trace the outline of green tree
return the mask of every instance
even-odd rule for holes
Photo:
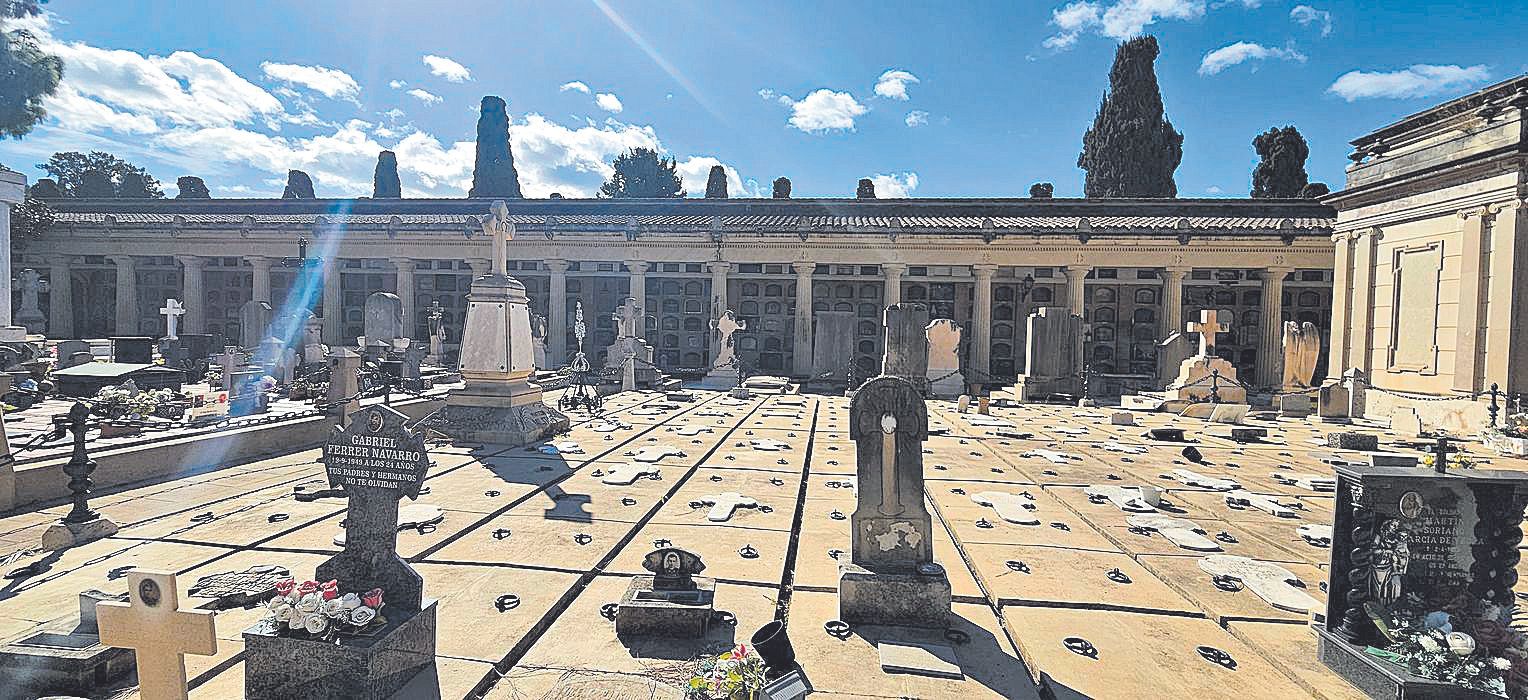
[[[389,150],[384,150],[379,153],[374,173],[374,187],[373,198],[401,198],[401,183],[399,178],[396,154]]]
[[[788,178],[782,176],[773,181],[773,198],[791,198],[792,184]]]
[[[289,170],[287,183],[281,198],[302,199],[312,199],[316,197],[313,182],[308,174],[300,170]]]
[[[30,132],[46,115],[43,103],[44,99],[54,94],[63,74],[63,64],[60,58],[43,52],[33,35],[25,30],[5,30],[3,24],[6,19],[36,15],[40,10],[40,0],[0,0],[0,137],[20,138]]]
[[[713,165],[709,170],[705,196],[707,198],[729,198],[728,185],[724,167],[720,165]]]
[[[1172,176],[1181,161],[1183,137],[1165,116],[1163,104],[1153,66],[1159,51],[1155,38],[1148,35],[1129,40],[1119,46],[1110,73],[1110,87],[1104,96],[1092,126],[1084,136],[1078,166],[1086,171],[1085,196],[1092,198],[1127,197],[1176,197],[1176,187]]]
[[[151,199],[163,197],[158,181],[141,168],[106,152],[94,151],[87,155],[77,152],[62,152],[53,154],[48,162],[36,166],[55,177],[59,189],[64,197],[117,197],[126,175],[142,176],[144,190]],[[91,171],[102,173],[110,186],[108,192],[97,183],[90,194],[82,194],[81,189],[85,174]]]
[[[1330,188],[1326,183],[1318,182],[1314,182],[1306,185],[1300,192],[1299,197],[1307,199],[1316,199],[1325,196],[1330,193]]]
[[[673,158],[661,158],[656,150],[636,147],[618,156],[613,163],[613,172],[609,180],[602,185],[598,193],[600,198],[677,198],[686,196]]]
[[[521,198],[522,193],[509,141],[507,108],[504,100],[496,96],[484,96],[481,102],[477,131],[476,149],[473,182],[468,194],[468,198]]]
[[[876,198],[876,193],[874,183],[870,178],[863,178],[858,181],[856,193],[856,198],[865,199],[872,199]]]
[[[22,202],[11,207],[12,239],[13,250],[23,247],[30,241],[40,237],[54,222],[55,212],[47,202],[28,193]]]
[[[40,178],[28,188],[28,196],[35,197],[39,199],[58,199],[64,196],[56,181],[50,178]]]
[[[200,177],[190,176],[182,176],[177,179],[178,194],[176,195],[176,199],[210,199],[210,192],[205,183]]]
[[[1054,187],[1052,183],[1046,182],[1039,182],[1032,185],[1029,190],[1029,197],[1039,199],[1049,199],[1053,197]]]
[[[83,198],[114,198],[116,194],[116,189],[109,176],[103,171],[96,169],[89,169],[82,173],[76,196]]]
[[[1253,145],[1260,160],[1253,172],[1251,198],[1297,198],[1309,182],[1305,167],[1309,152],[1307,142],[1294,126],[1287,126],[1283,128],[1272,128],[1254,138]]]
[[[117,189],[117,198],[151,198],[144,175],[140,173],[124,173]]]

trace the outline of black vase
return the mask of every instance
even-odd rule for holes
[[[767,676],[773,679],[790,671],[795,666],[795,652],[787,635],[785,625],[777,620],[768,623],[753,634],[750,641],[767,666]]]

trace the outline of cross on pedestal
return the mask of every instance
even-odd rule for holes
[[[187,682],[183,654],[210,655],[217,653],[217,643],[213,611],[179,610],[179,596],[175,576],[170,573],[137,569],[127,573],[130,602],[103,601],[97,604],[96,611],[101,643],[109,646],[134,649],[140,696],[146,700],[168,700],[187,697]]]
[[[166,317],[167,330],[166,335],[166,339],[177,339],[177,329],[180,316],[185,315],[185,310],[182,304],[177,300],[172,298],[166,300],[164,307],[159,310],[160,314]]]
[[[726,492],[721,494],[704,497],[697,502],[712,506],[707,517],[710,522],[727,522],[731,517],[737,508],[754,508],[758,506],[757,501],[750,497],[744,496],[736,492]]]
[[[1213,309],[1201,310],[1199,322],[1189,322],[1185,328],[1190,332],[1200,333],[1200,345],[1199,352],[1200,356],[1214,356],[1218,333],[1230,332],[1230,328],[1228,324],[1218,322],[1218,311]]]

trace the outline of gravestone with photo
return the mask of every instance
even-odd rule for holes
[[[1523,632],[1510,628],[1525,505],[1528,501],[1528,473],[1501,470],[1457,469],[1442,472],[1412,467],[1379,467],[1347,463],[1334,466],[1338,477],[1325,622],[1317,626],[1319,659],[1331,669],[1373,697],[1418,698],[1482,698],[1508,674],[1524,671],[1520,661],[1508,660],[1502,669],[1495,658],[1519,658],[1514,652],[1528,644]]]
[[[674,547],[662,547],[651,552],[643,559],[643,567],[652,574],[634,576],[616,609],[615,626],[618,637],[625,639],[636,637],[654,637],[699,638],[705,636],[714,612],[715,580],[696,576],[705,570],[705,565],[697,554]]]
[[[348,425],[325,444],[323,459],[330,487],[341,487],[348,497],[345,550],[315,567],[315,581],[335,581],[337,593],[353,592],[367,599],[380,599],[377,618],[364,622],[357,633],[300,631],[271,617],[244,631],[246,698],[309,698],[390,697],[416,675],[434,665],[437,601],[423,597],[423,578],[396,553],[400,497],[417,498],[430,463],[422,435],[409,429],[405,415],[385,406],[373,406],[354,413]]]

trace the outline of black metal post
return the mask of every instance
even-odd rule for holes
[[[1446,473],[1447,463],[1447,455],[1451,450],[1448,445],[1448,436],[1440,434],[1436,438],[1434,462],[1434,467],[1436,472],[1441,474]]]
[[[1498,416],[1500,409],[1498,402],[1499,384],[1492,382],[1490,389],[1491,402],[1488,409],[1490,424],[1493,428],[1497,426]]]
[[[98,514],[91,510],[88,505],[88,498],[93,482],[90,476],[96,468],[96,463],[87,456],[85,445],[89,409],[83,402],[76,402],[68,413],[67,429],[73,433],[74,443],[73,453],[69,462],[64,465],[63,470],[70,478],[68,486],[72,493],[73,508],[64,518],[65,523],[84,523],[93,521],[99,518]]]

